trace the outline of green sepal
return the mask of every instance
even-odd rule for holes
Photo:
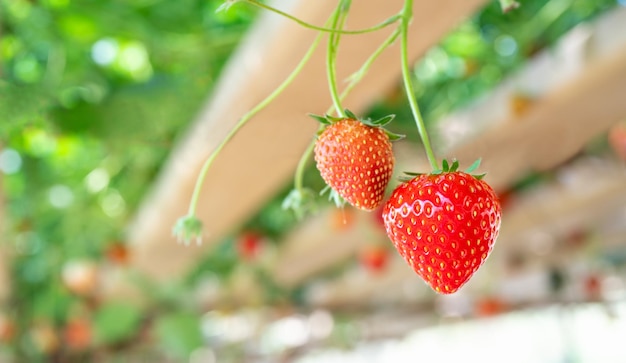
[[[323,116],[314,114],[308,114],[308,116],[314,119],[322,124],[326,125],[330,125],[332,123],[328,120],[327,116]]]
[[[454,160],[449,170],[447,171],[452,172],[453,172],[457,171],[459,167],[459,163],[458,160]]]
[[[424,175],[425,173],[408,172],[404,172],[405,175],[406,173],[406,175],[414,177]]]
[[[370,121],[371,124],[374,125],[381,127],[382,127],[388,124],[395,118],[395,114],[391,114],[389,115],[388,115],[376,120]]]
[[[359,120],[359,118],[351,111],[347,109],[344,109],[344,112],[348,118],[356,120]]]
[[[476,170],[480,165],[481,161],[481,159],[479,158],[471,165],[464,171],[469,174],[470,174]]]
[[[178,219],[173,229],[173,236],[177,238],[178,243],[182,243],[186,246],[188,246],[192,240],[195,240],[197,245],[202,245],[202,228],[203,230],[202,222],[198,218],[193,215],[188,215]]]
[[[404,182],[408,182],[412,180],[419,175],[412,176],[408,175],[402,175],[398,177],[398,180],[404,183]]]
[[[335,122],[340,121],[346,119],[343,117],[338,117],[332,116],[327,114],[323,116],[309,113],[308,116],[325,125],[329,125]]]
[[[389,131],[385,129],[386,130],[384,130],[390,141],[394,142],[402,139],[405,138],[405,135],[399,134],[394,133]]]
[[[451,164],[447,159],[442,159],[442,168],[433,170],[428,174],[433,175],[439,175],[445,173],[450,173],[458,171],[460,165],[457,159],[453,159]],[[481,174],[477,175],[472,173],[480,166],[481,160],[482,159],[478,159],[469,167],[463,172],[470,174],[479,180],[480,180],[487,174]],[[418,176],[426,174],[427,173],[422,173],[408,172],[404,172],[405,175],[398,178],[401,181],[407,181]]]
[[[415,178],[422,175],[425,175],[425,173],[407,172],[403,172],[403,175],[398,176],[398,180],[402,182],[406,182],[410,181]]]
[[[307,215],[317,212],[317,205],[316,201],[315,194],[312,189],[306,188],[300,189],[293,189],[287,196],[283,201],[281,206],[283,210],[292,210],[298,220],[300,220]]]
[[[314,119],[323,125],[327,126],[339,121],[346,119],[352,119],[360,122],[368,126],[381,128],[384,130],[390,141],[397,141],[405,138],[405,135],[399,134],[394,133],[383,128],[388,124],[395,118],[395,114],[384,116],[376,120],[358,118],[353,112],[348,109],[345,109],[344,112],[346,116],[344,117],[340,117],[332,116],[327,114],[323,116],[315,114],[308,114],[308,116]],[[319,136],[323,131],[323,129],[318,131],[317,135]]]
[[[325,188],[320,191],[320,195],[324,195],[327,191],[330,191],[329,196],[329,201],[333,202],[337,208],[341,208],[345,206],[347,202],[346,201],[338,192],[329,186],[327,185]]]

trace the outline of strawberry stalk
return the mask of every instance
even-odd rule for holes
[[[405,0],[404,6],[401,12],[401,20],[400,24],[401,34],[401,53],[402,73],[403,81],[408,100],[416,125],[429,162],[433,170],[440,170],[437,160],[432,149],[426,127],[417,102],[415,98],[415,91],[412,82],[409,64],[408,49],[408,30],[412,17],[413,0]]]
[[[344,108],[342,107],[337,85],[336,72],[336,64],[337,52],[341,35],[341,34],[334,32],[329,35],[327,50],[327,56],[326,61],[327,75],[331,97],[336,111],[337,115],[341,117],[345,117]],[[331,28],[334,30],[341,30],[344,24],[351,4],[351,0],[341,0],[338,6],[333,13],[331,22]]]
[[[173,229],[173,235],[176,236],[177,240],[187,245],[194,239],[199,246],[201,244],[202,232],[202,224],[196,215],[197,206],[205,177],[213,162],[224,147],[249,120],[268,105],[289,86],[310,59],[322,38],[322,32],[315,39],[312,44],[303,57],[294,69],[282,83],[269,95],[252,109],[245,114],[230,131],[209,157],[206,160],[202,166],[193,191],[187,215],[180,218],[176,223]]]
[[[282,16],[291,20],[306,28],[317,31],[338,34],[349,34],[353,35],[358,34],[363,34],[373,32],[384,28],[394,23],[400,19],[399,15],[395,15],[374,26],[365,29],[353,30],[333,29],[314,25],[304,21],[292,15],[256,0],[239,0],[254,5]]]

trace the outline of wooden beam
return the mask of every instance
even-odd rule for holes
[[[182,138],[165,166],[153,191],[142,207],[129,231],[134,265],[141,271],[156,279],[168,280],[187,270],[211,245],[261,208],[262,204],[288,183],[301,154],[314,135],[317,125],[305,116],[309,112],[324,113],[330,104],[325,77],[324,50],[319,49],[301,74],[282,96],[277,99],[238,134],[217,159],[205,182],[198,212],[207,232],[204,246],[181,247],[171,236],[171,229],[177,218],[185,213],[200,166],[242,115],[273,90],[295,66],[314,38],[315,33],[269,13],[263,13],[226,68],[209,101],[188,134]],[[410,58],[416,59],[463,19],[474,12],[486,0],[446,0],[436,1],[421,0],[414,3],[414,20],[410,30]],[[379,58],[361,84],[345,102],[345,106],[359,113],[397,83],[400,74],[399,51],[397,43]],[[339,52],[338,75],[341,80],[356,70],[392,30],[386,30],[365,35],[343,37]],[[348,23],[350,28],[357,29],[378,23],[401,10],[402,0],[391,0],[382,2],[354,1]],[[337,1],[277,1],[275,6],[284,9],[290,6],[289,12],[312,23],[323,24]]]
[[[483,108],[496,98],[508,92],[508,99],[512,99],[514,89],[521,84],[533,82],[538,85],[544,80],[553,81],[544,94],[539,94],[537,100],[526,113],[519,116],[510,114],[505,119],[495,120],[476,137],[465,139],[445,152],[449,157],[455,157],[467,165],[479,158],[483,159],[483,170],[489,171],[486,179],[497,189],[503,189],[530,171],[548,170],[577,154],[590,140],[608,130],[610,126],[626,116],[626,104],[623,100],[626,88],[626,36],[615,36],[626,21],[626,9],[619,9],[603,19],[592,30],[586,28],[582,38],[578,29],[555,51],[543,54],[515,79],[482,103]],[[451,126],[443,122],[443,129]],[[550,77],[556,73],[561,77]]]
[[[500,243],[507,248],[517,248],[528,249],[530,240],[539,232],[550,237],[555,242],[566,237],[573,231],[601,229],[607,227],[603,222],[611,221],[612,214],[622,216],[626,211],[626,177],[624,165],[613,160],[603,160],[596,158],[583,158],[575,164],[559,170],[560,178],[550,183],[538,187],[521,196],[508,213],[502,224]]]

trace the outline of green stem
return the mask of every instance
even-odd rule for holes
[[[400,19],[400,15],[395,15],[378,24],[368,28],[357,30],[352,30],[334,29],[317,26],[304,21],[298,18],[273,7],[255,0],[242,0],[244,1],[287,18],[294,21],[304,27],[313,30],[324,32],[344,34],[362,34],[376,31],[386,27],[391,24],[392,24]]]
[[[402,73],[403,81],[411,110],[429,162],[433,170],[438,170],[439,168],[436,158],[432,149],[426,127],[417,102],[415,98],[415,92],[412,81],[409,63],[408,50],[408,30],[412,17],[412,10],[413,0],[405,0],[404,6],[401,15],[401,21],[400,25],[401,33],[401,53]]]
[[[341,100],[345,99],[355,86],[360,82],[374,62],[382,53],[388,47],[395,41],[400,34],[400,30],[396,29],[370,56],[362,65],[361,68],[350,77],[350,82],[346,88],[345,88],[340,97]],[[311,158],[314,148],[316,138],[314,138],[310,143],[300,159],[297,167],[294,179],[294,188],[298,190],[303,190],[303,177],[304,171],[308,162]],[[326,115],[332,113],[333,106],[332,106],[326,111]],[[320,131],[324,127],[320,126]]]
[[[303,154],[298,163],[294,179],[294,188],[297,190],[302,191],[304,188],[303,182],[304,172],[309,159],[310,159],[314,149],[315,143],[315,137],[309,144]]]
[[[362,79],[376,59],[380,56],[380,54],[394,42],[400,34],[400,30],[396,29],[376,50],[363,64],[360,69],[351,76],[351,80],[342,93],[339,99],[343,100]],[[326,113],[330,113],[330,109],[329,111]]]
[[[326,63],[328,83],[333,104],[339,117],[346,117],[343,106],[342,108],[337,85],[336,68],[336,61],[339,42],[341,36],[342,35],[334,32],[330,34],[328,42]],[[332,30],[340,29],[343,27],[347,13],[349,9],[351,1],[349,0],[341,0],[339,4],[332,15],[331,26]]]
[[[202,187],[207,173],[217,156],[225,146],[249,120],[269,104],[281,93],[286,89],[301,71],[313,54],[320,42],[322,37],[322,32],[316,38],[308,50],[298,64],[285,80],[269,95],[241,118],[235,126],[230,131],[209,157],[204,163],[197,179],[189,207],[188,213],[189,217],[195,215],[197,205]]]

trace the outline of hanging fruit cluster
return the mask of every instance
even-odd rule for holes
[[[435,292],[446,294],[454,293],[467,282],[486,260],[491,252],[499,232],[502,208],[494,191],[480,176],[470,173],[479,166],[477,162],[464,172],[458,170],[459,164],[455,161],[451,164],[444,159],[440,165],[435,156],[417,103],[411,77],[408,55],[408,28],[412,18],[413,0],[406,0],[400,12],[377,26],[357,31],[346,31],[344,27],[351,5],[351,0],[340,0],[327,22],[329,28],[312,25],[288,15],[293,20],[306,27],[319,31],[319,35],[296,68],[279,87],[256,107],[243,116],[203,166],[194,191],[188,215],[178,220],[173,233],[184,243],[194,240],[201,243],[202,225],[195,212],[203,180],[214,159],[226,143],[259,111],[272,101],[297,75],[308,60],[324,34],[328,34],[326,66],[329,90],[333,105],[323,116],[311,115],[320,122],[319,131],[299,163],[294,180],[294,188],[282,204],[285,209],[292,209],[299,218],[314,209],[314,193],[302,185],[304,167],[313,153],[317,168],[329,191],[330,197],[338,206],[348,203],[358,209],[380,213],[395,166],[392,142],[403,137],[383,128],[395,118],[392,114],[377,120],[363,119],[343,107],[342,101],[367,71],[372,62],[399,37],[401,45],[402,78],[409,105],[432,170],[428,172],[406,173],[409,177],[395,189],[382,208],[382,219],[387,235],[399,253],[421,278],[425,280]],[[345,34],[360,34],[374,31],[397,23],[397,27],[364,64],[341,94],[338,90],[335,67],[341,36]],[[286,14],[255,0],[240,0],[280,14]],[[507,11],[517,7],[517,2],[501,1],[503,9]],[[376,266],[384,264],[370,256],[365,264]],[[239,1],[227,1],[221,8],[226,9]]]

